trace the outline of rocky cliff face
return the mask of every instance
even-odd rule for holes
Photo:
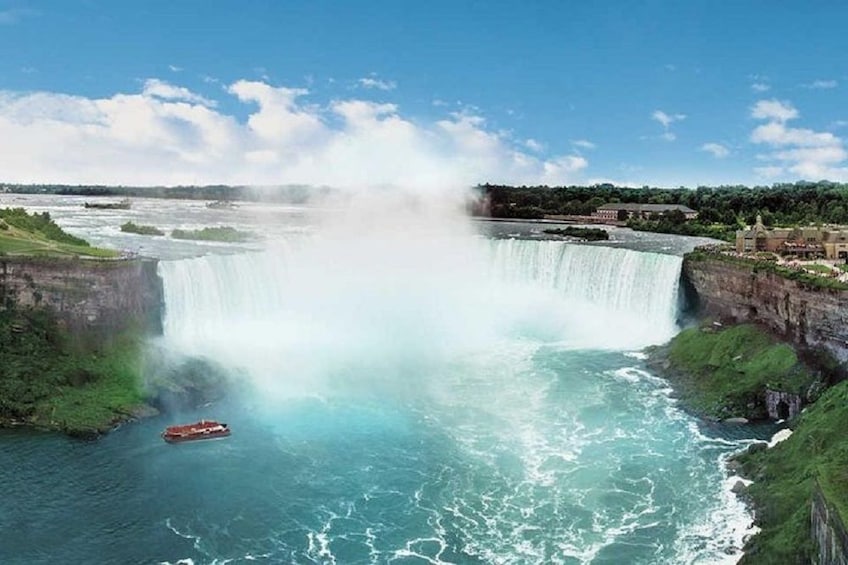
[[[157,273],[157,261],[149,259],[116,260],[112,261],[69,259],[0,257],[0,309],[27,307],[47,308],[54,312],[61,324],[76,335],[107,335],[133,326],[161,333],[161,315],[163,299],[162,283]]]
[[[842,361],[848,361],[848,291],[816,288],[767,272],[756,272],[752,267],[715,259],[696,259],[686,258],[683,264],[683,271],[686,282],[693,287],[702,312],[707,315],[735,322],[748,321],[765,325],[772,331],[801,347],[824,347]]]
[[[848,534],[838,514],[828,504],[819,486],[816,485],[813,497],[811,519],[812,534],[817,546],[817,558],[814,562],[820,565],[848,565]]]

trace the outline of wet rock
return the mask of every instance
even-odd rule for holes
[[[750,421],[746,418],[742,417],[733,417],[723,420],[723,423],[728,424],[748,424],[749,422]]]
[[[746,484],[741,480],[737,480],[731,489],[731,493],[732,492],[737,495],[743,493],[747,488]]]

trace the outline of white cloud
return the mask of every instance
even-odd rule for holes
[[[545,145],[534,139],[530,138],[530,139],[525,140],[524,145],[532,151],[536,152],[540,152],[544,150],[544,146]]]
[[[357,80],[360,87],[368,89],[374,89],[386,91],[390,91],[395,89],[397,85],[394,81],[389,81],[380,79],[374,76],[369,77],[364,77]]]
[[[140,92],[93,98],[45,92],[23,93],[0,91],[0,169],[8,182],[35,182],[117,184],[304,184],[355,187],[378,185],[410,185],[414,187],[457,187],[485,181],[558,184],[576,182],[589,163],[583,156],[566,154],[546,157],[526,151],[524,141],[514,139],[507,133],[491,130],[480,113],[460,112],[429,122],[406,118],[395,104],[378,104],[353,98],[335,100],[327,106],[310,103],[307,90],[274,86],[262,81],[241,80],[229,85],[225,92],[249,109],[246,120],[236,117],[242,110],[224,111],[206,98],[186,88],[155,79],[145,81]]]
[[[805,88],[812,89],[832,89],[838,87],[838,82],[835,80],[816,80],[811,83],[801,85]]]
[[[144,82],[142,94],[146,96],[160,98],[164,100],[176,100],[210,107],[214,107],[217,103],[192,92],[188,89],[183,87],[178,87],[164,81],[157,79],[149,79]]]
[[[657,121],[662,124],[664,128],[668,129],[672,123],[681,121],[686,119],[686,115],[678,113],[679,114],[669,114],[660,110],[657,110],[652,113],[651,118]]]
[[[760,82],[756,82],[751,84],[751,89],[756,92],[761,93],[770,90],[770,85]]]
[[[752,118],[761,119],[775,120],[780,122],[784,122],[798,117],[799,113],[789,101],[779,101],[775,99],[769,100],[761,100],[756,103],[752,109]]]
[[[169,64],[168,66],[169,70],[176,73],[179,72],[183,71],[183,68],[172,64]]]
[[[588,140],[582,139],[577,140],[573,140],[572,143],[574,146],[583,149],[587,149],[589,150],[597,148],[596,144]]]
[[[810,129],[798,128],[787,128],[785,124],[781,122],[773,121],[756,127],[751,134],[751,140],[755,143],[765,143],[776,146],[794,145],[805,146],[826,146],[840,143],[839,138],[831,133],[827,132],[816,132]]]
[[[774,161],[771,165],[754,169],[758,175],[768,178],[782,177],[815,180],[825,179],[837,181],[848,181],[848,154],[841,138],[829,132],[818,132],[810,129],[787,127],[786,122],[798,118],[799,113],[789,102],[770,100],[758,102],[752,110],[752,117],[769,121],[758,126],[752,131],[750,139],[753,143],[765,145],[771,148],[771,152],[760,156],[761,160]]]
[[[730,152],[728,148],[720,143],[713,142],[709,142],[701,145],[701,150],[711,153],[714,157],[719,158],[723,158],[728,156]]]
[[[659,138],[665,141],[671,142],[676,140],[676,134],[672,132],[668,131],[660,135]]]

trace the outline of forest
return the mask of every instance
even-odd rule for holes
[[[473,213],[500,218],[540,219],[547,215],[589,215],[600,206],[607,203],[682,204],[699,212],[698,218],[690,223],[674,217],[656,218],[646,221],[630,221],[631,227],[638,229],[695,235],[727,235],[741,225],[754,223],[757,214],[761,214],[766,226],[786,226],[823,223],[848,224],[848,184],[827,181],[801,182],[749,187],[742,185],[671,189],[650,187],[628,188],[607,184],[588,186],[519,186],[485,184],[475,187],[482,197],[483,205],[476,208]]]

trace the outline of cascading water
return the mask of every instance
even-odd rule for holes
[[[243,360],[246,350],[268,355],[292,345],[300,347],[312,339],[342,354],[358,347],[380,346],[382,352],[410,346],[413,353],[421,351],[421,338],[440,345],[447,341],[467,345],[485,338],[521,336],[521,332],[585,348],[636,348],[669,339],[675,331],[680,257],[604,247],[591,247],[552,241],[484,240],[460,247],[460,253],[449,257],[430,249],[420,264],[413,250],[398,252],[390,248],[385,254],[323,256],[311,246],[285,247],[260,253],[209,256],[161,263],[166,298],[165,337],[185,352],[225,358],[230,353]]]
[[[737,560],[751,517],[734,496],[722,466],[725,456],[749,443],[715,427],[703,428],[677,407],[665,382],[650,374],[637,350],[674,335],[680,257],[558,242],[483,239],[476,232],[533,234],[539,225],[469,224],[446,192],[437,198],[381,192],[373,197],[316,209],[258,206],[215,212],[196,202],[133,201],[133,210],[85,214],[80,202],[34,196],[55,218],[70,218],[81,236],[115,247],[141,249],[161,258],[194,257],[202,253],[247,251],[241,247],[121,234],[116,227],[127,220],[162,226],[191,221],[193,227],[232,222],[265,236],[263,251],[160,262],[166,295],[164,347],[217,362],[176,364],[191,379],[202,366],[229,369],[243,394],[124,425],[96,442],[75,442],[59,436],[7,431],[0,457],[0,479],[7,487],[0,503],[0,527],[7,526],[0,553],[2,563],[245,563],[649,563],[729,563]],[[227,440],[174,446],[158,437],[164,426],[215,417],[234,430]],[[681,252],[695,242],[684,238],[612,230],[612,244]],[[154,365],[170,372],[168,354]]]
[[[322,242],[320,238],[258,253],[204,257],[160,264],[166,295],[165,343],[184,353],[208,357],[249,375],[260,393],[251,415],[279,436],[285,458],[306,458],[296,474],[275,466],[272,492],[282,489],[290,494],[267,512],[266,543],[231,540],[246,551],[310,562],[411,562],[660,563],[733,561],[749,517],[726,488],[719,462],[739,443],[702,436],[692,420],[676,408],[663,382],[647,373],[633,350],[669,339],[675,332],[680,257],[550,241],[493,240],[426,237],[386,244],[381,238]],[[224,559],[238,554],[203,548],[213,532],[193,521],[174,515],[167,524],[177,535],[193,539],[202,556]]]

